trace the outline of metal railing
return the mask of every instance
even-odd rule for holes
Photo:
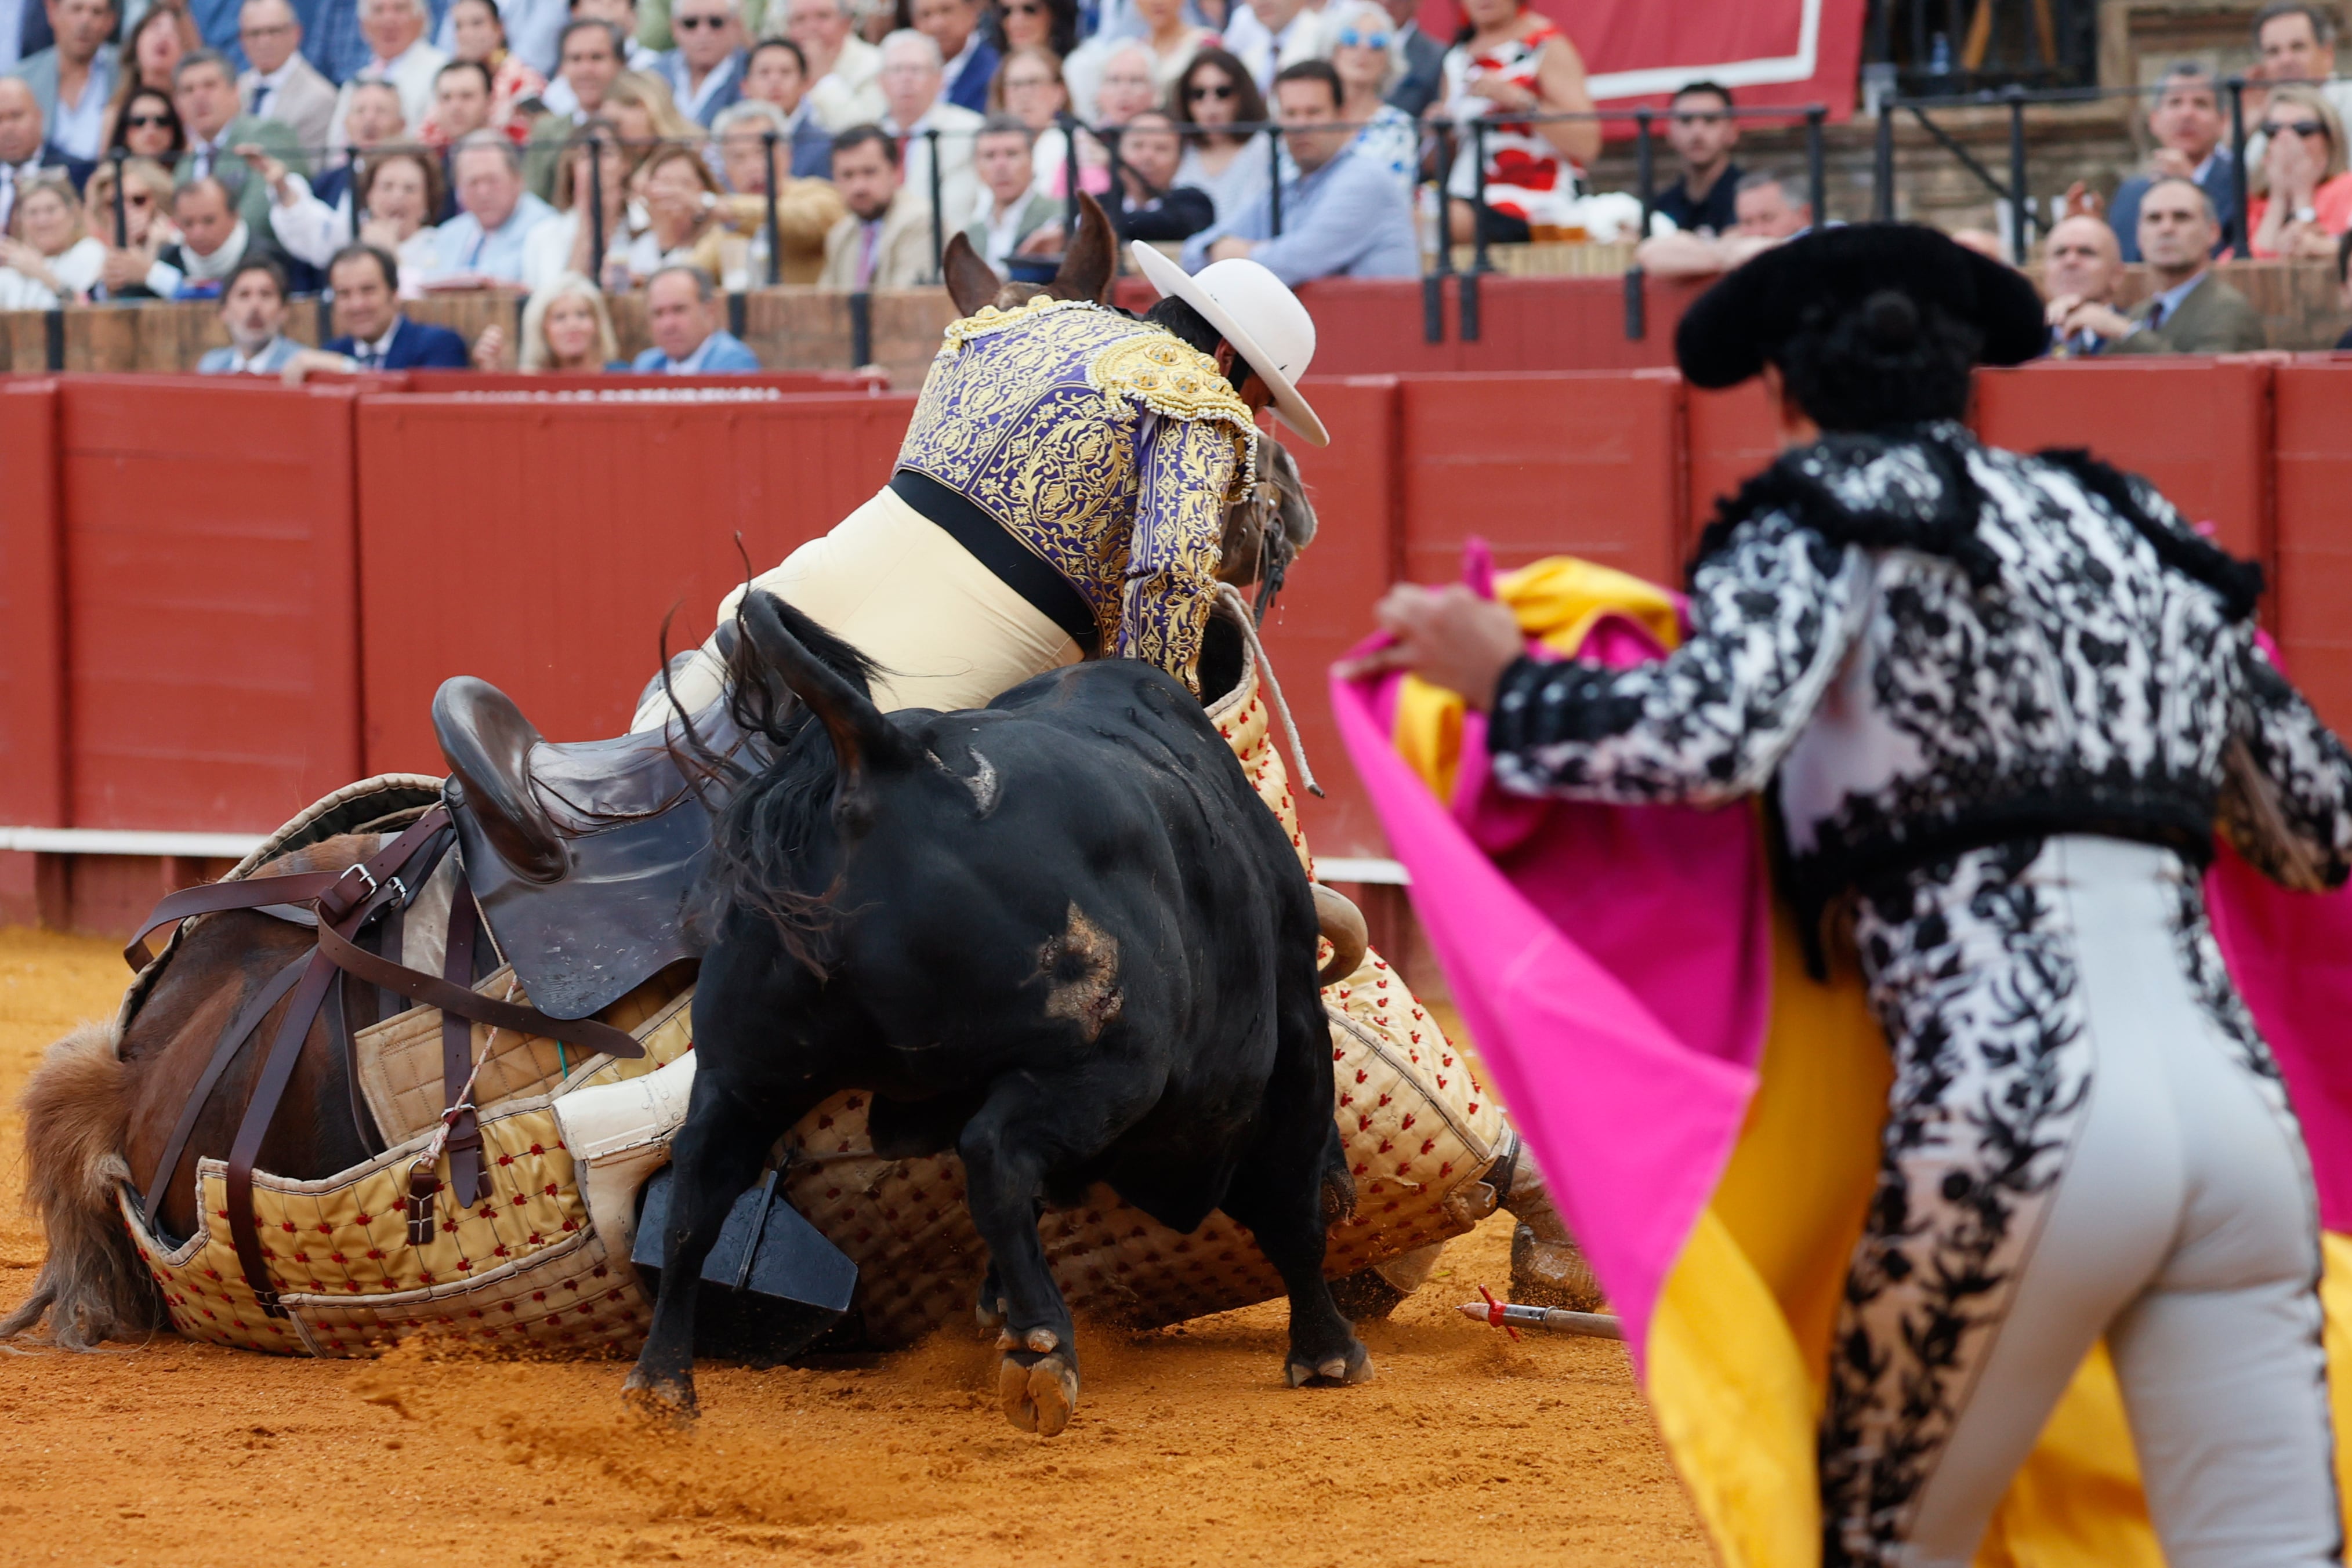
[[[2013,86],[1998,91],[1920,97],[1888,95],[1880,100],[1875,125],[1872,216],[1882,222],[1895,218],[1895,128],[1900,116],[1908,116],[1992,195],[2008,215],[2011,259],[2021,267],[2030,259],[2036,233],[2044,235],[2055,223],[2037,205],[2030,185],[2028,109],[2087,104],[2121,99],[2147,100],[2183,90],[2178,82],[2144,87],[2030,89]],[[2224,244],[2246,254],[2250,246],[2247,93],[2276,85],[2231,77],[2212,81],[2218,107],[2226,114],[2233,177],[2231,207],[2220,214]],[[1934,110],[2006,109],[2007,178],[2000,177],[1931,115]]]

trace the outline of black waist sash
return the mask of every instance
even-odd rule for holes
[[[1093,611],[1082,594],[1064,575],[1024,546],[971,499],[926,475],[901,468],[893,474],[888,488],[919,514],[939,526],[1015,593],[1066,632],[1088,658],[1097,653],[1098,629]]]

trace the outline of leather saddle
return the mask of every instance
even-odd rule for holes
[[[469,883],[488,925],[535,1008],[558,1019],[583,1019],[604,1009],[671,963],[700,956],[686,925],[687,906],[710,840],[711,815],[725,801],[726,783],[693,771],[676,717],[660,730],[581,743],[549,743],[504,694],[480,679],[462,675],[443,683],[432,705],[433,722],[451,774],[444,789]],[[715,752],[735,756],[746,744],[720,701],[693,716],[696,733]]]

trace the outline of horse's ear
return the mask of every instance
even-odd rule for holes
[[[1066,247],[1064,258],[1053,281],[1045,291],[1055,299],[1108,302],[1117,269],[1117,241],[1105,211],[1092,194],[1081,191],[1079,197],[1080,212],[1076,233]]]
[[[992,268],[977,254],[963,231],[958,231],[948,242],[941,256],[942,276],[952,301],[961,315],[969,317],[993,301],[1003,282]]]

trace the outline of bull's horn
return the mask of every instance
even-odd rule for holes
[[[1318,974],[1318,984],[1327,987],[1353,974],[1361,965],[1369,946],[1368,928],[1363,915],[1350,900],[1324,883],[1310,883],[1315,899],[1320,936],[1333,946],[1333,955]]]

